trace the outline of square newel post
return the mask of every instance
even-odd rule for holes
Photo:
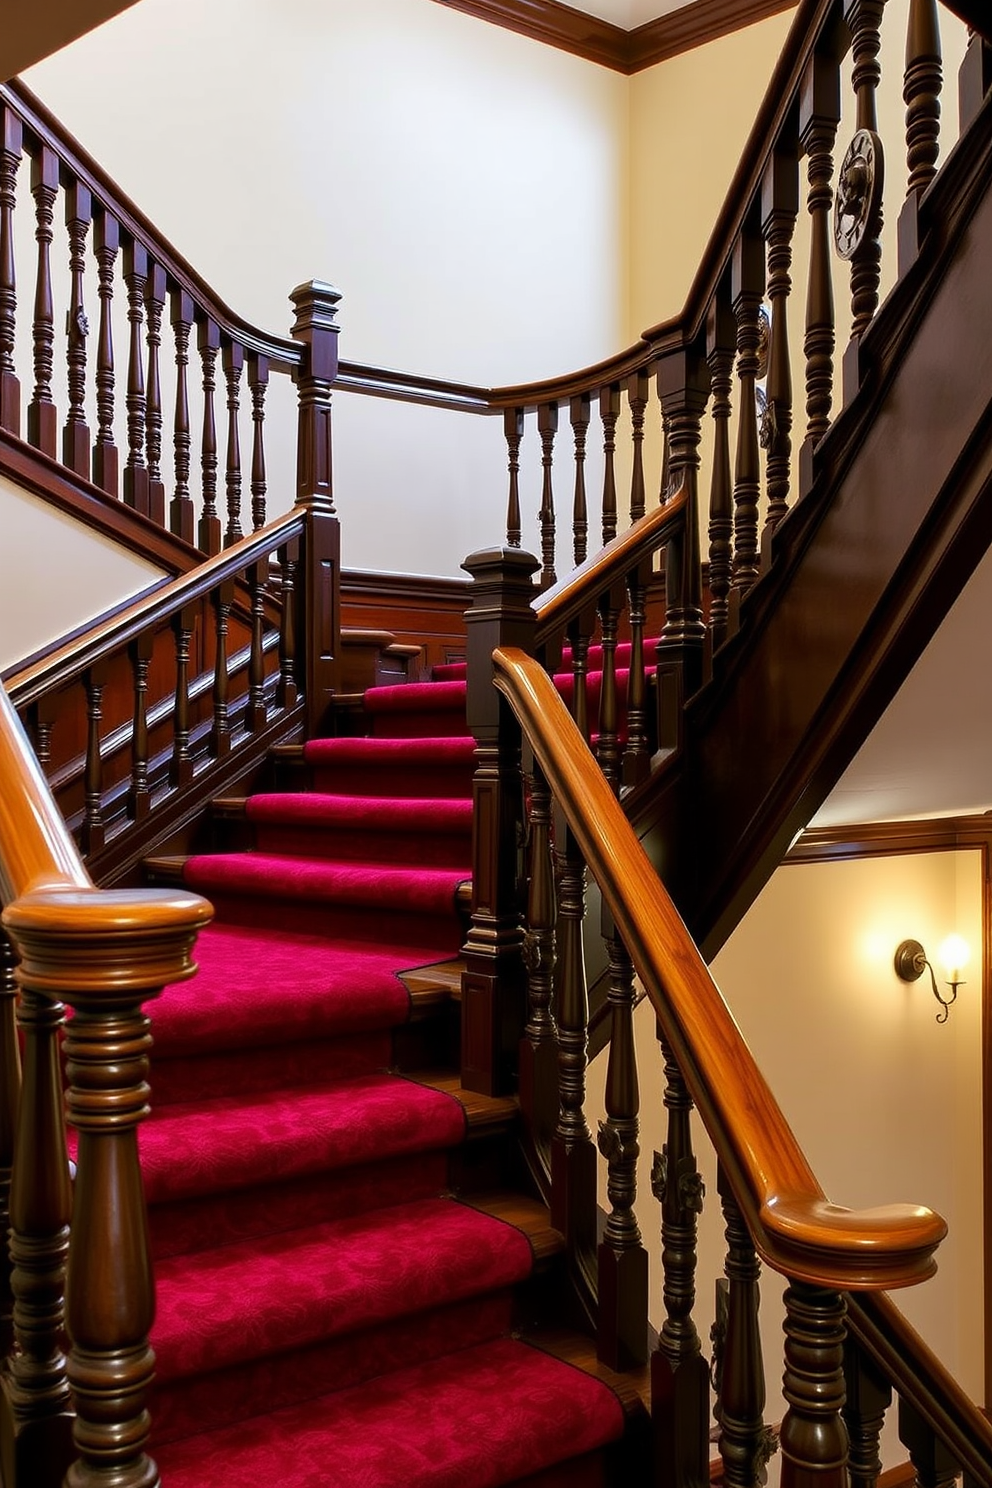
[[[331,390],[338,368],[336,313],[341,294],[329,284],[314,280],[298,286],[289,295],[297,314],[290,334],[304,345],[304,356],[294,376],[298,389],[299,409],[297,475],[297,503],[308,510],[308,522],[299,590],[300,679],[306,703],[307,731],[311,737],[321,731],[339,681],[340,657],[340,531],[333,500],[331,421]]]
[[[532,653],[535,621],[531,606],[534,596],[533,575],[541,566],[535,557],[517,548],[496,548],[471,554],[462,567],[473,577],[472,606],[467,613],[467,724],[475,739],[472,920],[464,950],[467,964],[463,977],[461,1062],[463,1087],[487,1094],[505,1093],[512,1087],[514,1059],[524,1025],[525,985],[518,856],[523,807],[520,768],[520,729],[503,697],[493,688],[491,658],[496,646],[518,646]]]

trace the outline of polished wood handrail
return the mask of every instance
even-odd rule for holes
[[[914,1284],[935,1271],[933,1252],[946,1233],[945,1221],[926,1207],[899,1204],[864,1210],[843,1209],[827,1200],[680,917],[550,679],[539,664],[515,647],[494,652],[494,684],[510,703],[561,806],[624,941],[750,1227],[756,1248],[771,1267],[795,1279],[839,1290],[879,1289]]]
[[[184,574],[141,598],[101,624],[8,678],[7,690],[19,708],[31,704],[57,684],[119,650],[144,631],[154,627],[184,607],[204,597],[228,579],[232,579],[283,544],[304,533],[307,513],[299,506]]]
[[[881,1366],[900,1397],[910,1402],[975,1484],[992,1485],[992,1425],[887,1295],[882,1293],[849,1297],[846,1323],[849,1331]]]
[[[547,640],[552,631],[563,628],[590,600],[625,578],[639,561],[658,551],[678,529],[683,520],[688,498],[685,490],[681,489],[664,503],[653,509],[557,583],[542,593],[533,604],[538,620],[536,639],[538,645]]]

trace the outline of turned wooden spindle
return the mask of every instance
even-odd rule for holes
[[[643,461],[643,451],[645,416],[650,394],[650,379],[646,370],[631,375],[627,383],[627,395],[631,416],[632,464],[629,512],[631,524],[644,516],[646,508],[646,491]]]
[[[161,327],[166,295],[166,277],[164,269],[153,262],[149,268],[145,290],[147,356],[147,370],[145,428],[148,474],[148,515],[159,526],[165,526],[165,489],[161,471],[162,431],[163,422],[160,365]]]
[[[657,1482],[685,1485],[708,1481],[709,1376],[694,1319],[697,1217],[702,1210],[705,1189],[697,1168],[691,1140],[690,1117],[692,1103],[680,1071],[659,1030],[666,1081],[664,1102],[668,1115],[667,1139],[661,1153],[655,1152],[651,1188],[661,1207],[664,1321],[651,1364],[652,1409]]]
[[[602,540],[604,545],[613,540],[617,531],[617,500],[615,470],[616,427],[621,408],[619,384],[610,384],[600,390],[599,399],[600,414],[603,430],[604,474],[602,505]]]
[[[268,563],[260,562],[251,565],[247,574],[251,603],[251,634],[249,664],[249,694],[246,720],[248,729],[253,732],[264,728],[268,717],[265,687],[264,633],[265,603],[265,592]]]
[[[146,398],[142,338],[145,310],[145,291],[148,275],[149,261],[147,249],[131,238],[124,245],[124,278],[128,294],[128,320],[130,328],[126,395],[128,450],[123,479],[123,500],[141,515],[149,516],[149,474],[145,456]]]
[[[6,1482],[8,1471],[15,1485],[59,1483],[71,1461],[72,1408],[64,1348],[65,1280],[72,1201],[63,1109],[60,1045],[65,1023],[63,1004],[40,995],[17,973],[21,988],[17,1019],[22,1045],[23,1070],[10,1195],[10,1255],[15,1349],[9,1360],[0,1434]]]
[[[37,256],[37,265],[33,328],[34,387],[32,399],[28,407],[27,426],[28,442],[52,458],[56,457],[58,437],[57,411],[51,393],[54,344],[54,320],[51,263],[51,247],[53,236],[54,205],[59,183],[59,164],[54,152],[43,145],[31,159],[31,189],[35,200]]]
[[[784,1396],[788,1407],[782,1423],[780,1437],[782,1488],[847,1488],[848,1438],[841,1414],[844,1398],[843,1363],[845,1302],[839,1294],[793,1280],[786,1292]]]
[[[703,674],[703,652],[706,630],[703,617],[698,495],[700,427],[709,389],[709,368],[697,350],[679,350],[663,359],[658,370],[658,391],[668,424],[668,482],[671,492],[684,488],[686,501],[684,521],[665,550],[666,602],[665,622],[658,648],[659,665],[677,669],[680,676],[679,688],[683,699],[690,697],[701,685]]]
[[[764,246],[758,234],[745,228],[735,244],[732,268],[732,296],[737,325],[739,408],[734,493],[734,551],[733,584],[743,597],[759,577],[758,529],[760,486],[760,471],[756,382],[759,368],[760,314],[764,285]]]
[[[728,1488],[751,1488],[763,1481],[764,1467],[776,1445],[774,1435],[764,1426],[765,1383],[758,1315],[760,1266],[752,1241],[723,1168],[719,1169],[718,1180],[725,1222],[727,1291],[724,1329],[718,1345],[719,1387],[716,1415],[720,1425],[719,1451],[723,1462],[723,1480]]]
[[[810,257],[804,339],[807,428],[800,491],[807,490],[812,478],[811,456],[813,448],[829,427],[834,377],[835,316],[831,264],[831,232],[833,159],[832,153],[840,118],[840,71],[835,57],[815,54],[804,77],[800,101],[800,143],[807,162],[807,209],[810,216]]]
[[[92,204],[89,189],[74,180],[65,190],[65,218],[69,242],[70,300],[66,321],[67,351],[68,410],[62,436],[62,459],[68,468],[87,479],[90,473],[90,432],[86,419],[86,341],[89,330],[84,303],[84,275],[86,259],[86,240],[92,216]]]
[[[93,452],[93,482],[111,496],[117,496],[119,479],[119,454],[114,435],[115,373],[112,312],[115,265],[119,249],[120,231],[118,221],[105,210],[96,215],[94,231],[94,249],[98,270],[98,296],[100,304],[100,315],[95,374],[96,391],[97,431]]]
[[[553,489],[553,458],[554,442],[557,431],[559,411],[557,403],[543,404],[538,408],[537,423],[542,446],[542,492],[540,510],[540,522],[542,561],[540,585],[543,590],[556,582],[555,556],[556,546],[556,519]]]
[[[16,957],[7,935],[0,931],[0,1232],[7,1236],[10,1228],[10,1196],[22,1079],[21,1058],[16,1019],[18,993],[15,975]],[[11,1264],[7,1246],[0,1248],[0,1357],[7,1359],[13,1344],[13,1297],[10,1278]]]
[[[129,645],[129,655],[132,669],[133,703],[132,752],[131,782],[129,796],[129,814],[135,822],[142,821],[148,815],[151,804],[151,795],[148,768],[148,730],[147,707],[148,677],[154,646],[154,636],[146,630]]]
[[[624,944],[614,932],[608,940],[611,1035],[605,1093],[606,1118],[599,1123],[598,1146],[608,1165],[607,1196],[611,1207],[598,1253],[599,1312],[597,1334],[598,1358],[614,1370],[642,1366],[647,1360],[648,1260],[635,1214],[637,1161],[639,1154],[639,1094],[633,1023],[635,993],[633,968]]]
[[[227,523],[224,535],[224,546],[231,546],[242,538],[241,511],[242,480],[239,430],[240,384],[244,361],[244,349],[236,343],[226,343],[223,350],[222,363],[226,383],[228,420],[226,466],[226,479]]]
[[[193,761],[190,749],[190,721],[189,666],[191,641],[197,618],[197,605],[189,604],[173,617],[172,626],[174,641],[176,675],[173,714],[173,748],[169,780],[175,789],[183,789],[193,779]]]
[[[182,289],[174,289],[171,296],[171,317],[175,342],[176,386],[173,434],[174,460],[174,493],[170,505],[170,531],[192,545],[195,540],[195,514],[189,488],[191,461],[191,430],[188,381],[190,335],[194,316],[193,298]]]
[[[252,520],[253,530],[265,525],[267,486],[264,441],[265,399],[269,375],[269,358],[253,352],[248,358],[248,383],[251,396],[253,433],[251,475]]]
[[[572,702],[572,715],[583,739],[588,743],[590,738],[588,699],[588,653],[594,621],[593,612],[587,612],[569,624],[568,635],[571,653],[573,693]]]
[[[216,387],[216,363],[220,345],[219,327],[212,320],[206,319],[198,323],[198,344],[202,365],[203,415],[201,447],[202,495],[201,512],[197,530],[199,548],[211,555],[218,553],[221,547],[221,525],[217,510],[217,440],[214,398]]]
[[[770,316],[766,405],[760,428],[761,443],[766,453],[767,502],[764,535],[768,539],[788,510],[791,478],[793,399],[788,327],[788,304],[791,288],[792,240],[799,209],[799,174],[796,147],[780,142],[764,176],[761,195],[762,231],[766,246]]]
[[[519,1082],[520,1100],[530,1143],[546,1168],[558,1113],[558,1084],[556,1032],[553,1008],[555,953],[555,894],[551,846],[552,810],[551,795],[541,768],[535,761],[531,778],[528,843],[528,889],[526,927],[522,949],[528,988],[528,1015],[519,1054]]]
[[[214,759],[224,758],[230,751],[231,739],[228,704],[229,691],[228,670],[228,639],[229,619],[234,600],[235,589],[233,580],[227,580],[214,590],[211,597],[214,613],[215,655],[213,690],[213,720],[211,738],[211,753]]]
[[[937,0],[911,0],[908,22],[903,97],[906,104],[906,133],[908,178],[907,195],[923,192],[936,174],[936,164],[939,153],[940,97],[942,86],[942,55]]]
[[[519,492],[519,453],[524,430],[524,410],[520,408],[506,408],[504,412],[504,433],[507,446],[509,483],[506,524],[506,540],[509,547],[520,548],[522,535],[521,526],[521,512]]]
[[[588,394],[577,394],[570,399],[570,420],[573,432],[575,473],[573,500],[573,556],[576,567],[587,557],[588,535],[588,522],[585,477],[586,442],[590,416],[590,398]]]
[[[863,212],[863,225],[856,248],[850,253],[851,275],[852,339],[857,340],[873,319],[878,305],[881,269],[882,195],[884,184],[884,154],[881,140],[878,135],[877,94],[881,76],[879,60],[881,22],[886,0],[845,0],[844,13],[850,31],[853,62],[852,83],[857,105],[856,128],[870,135],[870,155],[860,153],[847,173],[842,170],[837,188],[842,208],[847,201],[855,213]],[[866,162],[870,173],[868,186],[863,179]]]
[[[892,1399],[892,1387],[873,1362],[853,1339],[847,1338],[844,1351],[844,1374],[845,1400],[842,1412],[849,1439],[849,1459],[848,1466],[851,1488],[874,1488],[882,1469],[879,1448],[884,1418]]]
[[[736,323],[727,295],[719,291],[709,310],[707,321],[707,356],[712,394],[713,448],[708,528],[709,551],[710,624],[715,648],[727,637],[729,617],[729,595],[732,576],[734,515],[729,430],[732,407],[731,399],[736,341]]]
[[[898,1414],[898,1426],[900,1441],[907,1450],[916,1475],[916,1488],[952,1488],[960,1472],[960,1467],[953,1455],[909,1401],[900,1396]]]
[[[276,698],[279,707],[286,709],[294,707],[298,699],[296,643],[296,586],[300,547],[298,539],[278,549],[281,599],[279,653],[279,677]]]
[[[38,761],[46,775],[51,765],[51,739],[58,708],[56,696],[48,695],[41,698],[28,709],[29,732]]]
[[[628,575],[628,619],[631,637],[631,648],[627,706],[627,735],[622,764],[622,781],[625,786],[633,786],[645,779],[650,769],[650,753],[646,705],[647,690],[644,663],[644,633],[646,618],[646,594],[651,572],[650,561],[645,561]]]
[[[602,651],[602,671],[596,752],[601,771],[616,791],[620,789],[620,748],[618,731],[619,721],[616,655],[619,620],[624,598],[623,586],[619,586],[601,595],[598,607],[600,622],[600,636]]]
[[[84,854],[91,855],[101,850],[105,841],[105,825],[103,815],[103,770],[101,748],[102,696],[110,675],[108,663],[104,662],[87,669],[82,679],[86,697],[87,730],[84,775],[84,817],[80,843]]]
[[[21,122],[9,106],[0,104],[0,428],[20,436],[20,383],[15,371],[14,354],[16,339],[16,270],[14,244],[14,218],[17,174],[22,155],[23,133]]]

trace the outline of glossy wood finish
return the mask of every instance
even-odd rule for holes
[[[717,1179],[723,1208],[727,1246],[726,1271],[726,1324],[719,1346],[719,1383],[717,1415],[720,1427],[719,1447],[723,1466],[723,1482],[731,1488],[750,1488],[760,1480],[775,1444],[773,1435],[764,1425],[765,1373],[758,1322],[760,1265],[749,1234],[729,1184],[721,1172]]]
[[[117,219],[104,208],[97,214],[94,235],[94,250],[98,267],[98,294],[100,302],[99,332],[95,378],[98,428],[93,454],[93,482],[112,497],[118,495],[118,453],[114,440],[114,392],[115,382],[112,311],[114,274],[120,239]]]
[[[847,1435],[840,1412],[844,1399],[843,1375],[844,1299],[834,1292],[795,1282],[786,1290],[786,1340],[783,1391],[788,1407],[781,1426],[780,1449],[782,1458],[781,1481],[783,1488],[847,1488]]]
[[[551,846],[552,817],[550,792],[539,766],[535,766],[529,778],[530,790],[527,912],[522,955],[527,974],[527,1018],[518,1058],[519,1097],[525,1120],[526,1138],[546,1179],[549,1173],[551,1144],[558,1118],[559,1098],[554,1002],[555,946],[555,898]]]
[[[935,175],[939,146],[940,95],[942,84],[942,57],[937,0],[911,0],[906,47],[906,64],[903,94],[906,107],[908,194],[925,190]]]
[[[0,106],[0,126],[2,133],[0,152],[0,428],[16,435],[20,433],[20,384],[15,371],[14,356],[16,321],[16,271],[14,253],[14,218],[17,176],[22,154],[23,134],[21,121],[13,110],[5,103]]]
[[[149,498],[149,474],[145,457],[145,432],[146,404],[143,337],[145,289],[148,277],[148,253],[140,243],[125,243],[124,258],[124,279],[127,287],[129,335],[126,394],[128,451],[124,472],[123,495],[124,502],[143,515],[150,515]]]
[[[63,430],[62,453],[63,463],[78,475],[88,478],[90,471],[90,434],[86,419],[84,403],[86,388],[86,341],[90,330],[84,303],[84,274],[86,263],[86,243],[92,215],[91,196],[86,187],[76,183],[65,194],[65,216],[70,248],[69,258],[71,286],[67,326],[68,409]]]
[[[882,1466],[879,1451],[880,1434],[892,1399],[892,1390],[888,1380],[867,1353],[853,1339],[847,1339],[844,1353],[844,1378],[845,1400],[842,1412],[849,1438],[848,1468],[853,1488],[875,1488]]]
[[[57,441],[57,413],[52,397],[54,321],[51,255],[54,204],[58,187],[58,161],[53,151],[44,148],[32,158],[31,189],[35,201],[37,256],[34,306],[33,343],[35,384],[32,399],[28,406],[27,435],[29,442],[46,454],[55,457]]]

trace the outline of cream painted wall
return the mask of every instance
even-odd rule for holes
[[[3,510],[4,572],[0,633],[0,671],[7,668],[140,593],[164,576],[161,570],[127,552],[9,482],[0,475],[0,504]]]

